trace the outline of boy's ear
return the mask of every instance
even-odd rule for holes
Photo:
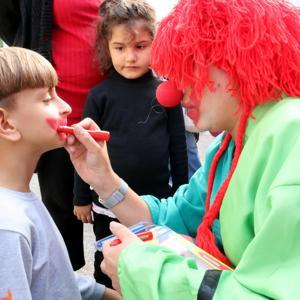
[[[12,141],[16,141],[20,140],[21,136],[21,134],[15,125],[12,118],[10,118],[9,112],[5,109],[0,107],[0,138]]]

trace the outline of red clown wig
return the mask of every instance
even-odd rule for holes
[[[212,224],[217,217],[226,191],[237,164],[243,145],[244,136],[248,119],[256,105],[262,105],[269,101],[279,101],[284,96],[300,96],[300,10],[283,0],[180,0],[169,16],[161,21],[152,49],[152,66],[157,74],[169,78],[181,91],[187,87],[192,87],[191,101],[198,103],[206,85],[210,90],[214,90],[214,82],[209,78],[208,71],[209,66],[215,66],[225,71],[229,79],[228,91],[239,99],[241,116],[239,121],[238,130],[235,142],[236,147],[230,172],[219,190],[213,203],[210,208],[210,198],[216,169],[220,158],[226,149],[231,138],[230,133],[226,135],[212,163],[208,181],[205,215],[201,224],[198,229],[196,239],[199,246],[226,263],[230,264],[227,258],[215,245],[215,239],[211,229]]]

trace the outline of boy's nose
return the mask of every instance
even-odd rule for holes
[[[72,109],[70,105],[62,99],[60,98],[59,97],[60,110],[60,114],[67,115],[69,115],[72,111]]]

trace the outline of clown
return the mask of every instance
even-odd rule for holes
[[[138,197],[130,188],[119,191],[123,181],[112,171],[104,144],[97,145],[78,125],[74,131],[78,141],[70,139],[68,150],[77,171],[97,192],[123,224],[130,225],[144,220],[167,226],[178,232],[195,238],[196,244],[224,262],[232,266],[233,270],[227,271],[197,269],[194,262],[182,257],[163,247],[142,242],[122,225],[111,223],[112,232],[121,240],[121,244],[113,247],[105,244],[102,268],[112,279],[114,286],[120,291],[125,299],[173,299],[228,299],[232,300],[271,299],[289,300],[298,298],[300,294],[300,171],[300,11],[287,2],[278,0],[180,0],[169,16],[160,23],[152,53],[152,65],[157,74],[169,79],[173,87],[184,92],[182,104],[187,108],[187,113],[199,130],[224,131],[211,146],[207,153],[204,166],[197,171],[188,184],[180,187],[172,198],[158,200],[151,196]],[[80,125],[87,128],[97,129],[91,120],[84,120]],[[117,190],[120,196],[113,204],[111,198]],[[163,90],[162,94],[177,94]]]

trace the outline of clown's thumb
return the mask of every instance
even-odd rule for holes
[[[117,222],[114,222],[114,221],[110,223],[110,229],[113,234],[122,241],[126,238],[126,239],[130,238],[135,239],[137,239],[137,236],[133,233],[125,226]]]

